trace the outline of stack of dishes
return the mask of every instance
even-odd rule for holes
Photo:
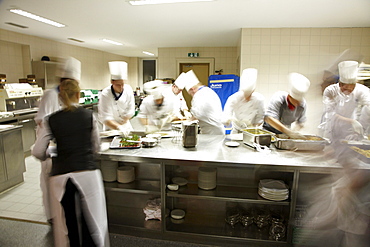
[[[216,188],[217,174],[217,170],[216,168],[208,167],[200,167],[198,171],[198,187],[205,190],[211,190],[215,188]]]
[[[104,165],[101,166],[101,170],[103,179],[103,181],[108,182],[113,182],[117,180],[117,172],[118,162],[114,161],[106,161],[105,160]]]
[[[264,180],[260,180],[259,184],[258,193],[260,196],[266,199],[274,201],[282,201],[288,199],[289,195],[289,191],[288,187],[284,182],[280,180],[268,179],[262,179]]]
[[[135,170],[133,166],[119,166],[117,170],[117,179],[119,183],[129,183],[135,180]]]

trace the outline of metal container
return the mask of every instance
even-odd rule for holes
[[[244,129],[243,132],[243,143],[244,143],[253,147],[254,147],[254,144],[257,144],[265,146],[269,146],[273,137],[275,134],[271,132],[266,130],[253,128],[248,128],[250,129]]]
[[[323,150],[325,146],[329,144],[329,141],[321,137],[314,135],[303,135],[308,139],[289,139],[288,135],[283,134],[279,134],[276,138],[276,142],[274,142],[275,146],[279,149],[299,151],[318,151]]]
[[[190,122],[183,122],[182,125],[182,135],[183,135],[182,139],[183,145],[185,148],[194,147],[197,145],[198,133],[198,126],[197,122],[193,122],[189,121]]]

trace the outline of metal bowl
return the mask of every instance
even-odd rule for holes
[[[146,137],[142,138],[141,137],[142,145],[145,147],[153,147],[157,145],[157,139]]]

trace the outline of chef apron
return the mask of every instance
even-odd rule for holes
[[[110,246],[109,239],[106,206],[103,182],[101,173],[99,169],[95,169],[97,170],[74,172],[50,177],[50,199],[52,207],[53,225],[54,231],[54,241],[56,247],[65,247],[70,246],[69,233],[72,237],[79,232],[85,231],[87,227],[81,227],[81,218],[85,221],[90,235],[95,245],[108,247]],[[71,213],[70,209],[66,209],[62,206],[71,205],[71,200],[64,197],[69,193],[73,193],[73,186],[78,192],[78,199],[71,206],[78,212],[75,217],[78,222],[77,233],[74,231],[70,233],[68,231],[67,224],[71,216],[65,214],[67,210]],[[69,203],[63,203],[64,198]]]

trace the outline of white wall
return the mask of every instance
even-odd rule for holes
[[[311,82],[310,90],[306,97],[308,108],[307,114],[308,120],[303,133],[319,134],[317,127],[320,122],[322,111],[322,94],[321,87],[323,71],[330,66],[340,53],[349,48],[353,49],[363,55],[366,63],[370,63],[370,28],[260,28],[243,28],[241,33],[240,56],[240,71],[246,68],[254,67],[258,69],[258,78],[256,90],[264,95],[267,103],[274,92],[281,90],[288,90],[287,74],[291,72],[298,72],[308,77]]]
[[[173,48],[158,48],[158,78],[172,78],[176,79],[179,74],[176,74],[177,68],[176,69],[177,62],[176,64],[177,59],[187,59],[188,53],[200,53],[199,59],[208,58],[214,58],[215,62],[214,66],[215,70],[223,69],[223,74],[238,74],[237,57],[237,47],[175,47]],[[190,59],[196,61],[197,58],[192,58]]]
[[[128,67],[129,71],[128,76],[128,82],[134,89],[137,85],[137,67],[138,65],[137,58],[131,58],[91,49],[76,46],[41,38],[0,29],[0,58],[0,74],[7,74],[7,82],[18,82],[18,78],[24,78],[31,73],[31,60],[40,61],[43,55],[52,58],[60,58],[72,56],[81,61],[81,89],[102,89],[110,84],[110,76],[108,64],[109,61],[119,60],[128,62]],[[21,51],[25,46],[29,47],[30,54],[28,55]]]

